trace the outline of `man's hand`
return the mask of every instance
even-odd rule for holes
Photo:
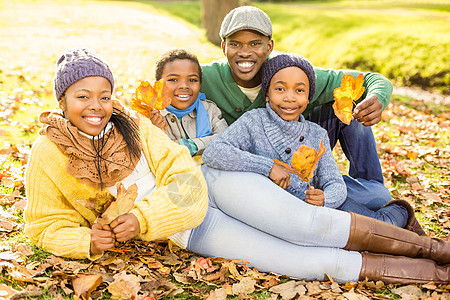
[[[354,119],[361,123],[365,126],[371,126],[377,124],[381,120],[382,108],[382,104],[376,95],[373,95],[365,99],[356,106],[354,110],[352,115]]]
[[[121,242],[126,241],[132,239],[137,236],[140,232],[140,225],[138,220],[136,216],[132,213],[128,213],[120,216],[113,220],[110,225],[117,241]]]
[[[283,167],[274,163],[274,164],[269,174],[269,178],[282,188],[285,189],[289,187],[290,183],[290,173]]]
[[[95,255],[100,254],[109,249],[113,248],[115,240],[114,235],[109,225],[94,224],[91,230],[91,234],[90,251],[91,255]]]
[[[167,134],[168,130],[168,125],[165,118],[164,118],[159,110],[151,110],[150,113],[149,119],[151,120],[152,124],[156,126],[162,130]]]
[[[310,204],[313,205],[320,206],[324,206],[324,200],[325,200],[323,191],[319,189],[314,189],[312,186],[310,189],[305,191],[305,201]]]

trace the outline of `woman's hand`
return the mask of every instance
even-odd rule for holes
[[[166,119],[164,118],[159,110],[151,110],[150,113],[149,119],[151,120],[152,124],[156,126],[162,130],[167,134],[168,132],[168,125]]]
[[[128,213],[120,216],[113,220],[110,225],[117,241],[121,242],[126,241],[132,239],[137,236],[140,232],[140,225],[138,220],[136,216],[132,213]]]
[[[103,253],[105,251],[114,247],[115,240],[114,235],[109,225],[94,224],[91,230],[91,234],[90,251],[91,255],[95,255]]]
[[[289,187],[290,183],[290,173],[283,167],[279,165],[275,164],[274,164],[269,174],[269,178],[283,189],[287,189]]]
[[[319,189],[314,189],[312,186],[310,189],[305,191],[305,201],[310,204],[313,205],[320,206],[324,206],[324,200],[325,200],[323,191]]]

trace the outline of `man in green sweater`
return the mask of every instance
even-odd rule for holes
[[[308,107],[303,114],[307,119],[320,125],[328,131],[331,147],[334,147],[338,140],[350,163],[349,176],[344,176],[348,192],[348,197],[363,203],[369,208],[376,210],[390,201],[391,197],[389,191],[384,187],[382,173],[374,137],[370,126],[380,122],[382,112],[389,103],[393,88],[391,82],[381,75],[376,73],[363,73],[365,92],[357,102],[350,125],[345,125],[335,115],[331,106],[334,102],[333,91],[340,86],[343,74],[351,74],[355,77],[362,72],[350,70],[336,70],[314,67],[316,78],[316,92]],[[221,110],[224,118],[230,125],[246,111],[265,106],[265,96],[261,92],[261,67],[264,61],[270,58],[274,45],[272,38],[272,25],[269,17],[261,10],[252,6],[243,6],[230,11],[224,19],[219,33],[222,39],[222,48],[225,58],[203,65],[203,80],[200,92],[206,93],[206,98],[215,102]]]

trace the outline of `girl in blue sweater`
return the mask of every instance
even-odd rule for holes
[[[393,203],[375,211],[369,209],[358,202],[348,198],[345,184],[332,153],[327,132],[317,124],[305,120],[302,114],[315,93],[315,74],[312,65],[303,57],[293,54],[281,54],[266,62],[263,66],[262,91],[266,98],[266,108],[255,109],[246,113],[215,139],[206,150],[203,156],[203,161],[210,167],[217,169],[231,171],[254,172],[268,177],[275,183],[296,197],[313,205],[324,206],[341,210],[354,212],[390,223],[403,228],[408,220],[408,212],[406,208],[397,204]],[[293,154],[300,145],[306,145],[317,150],[322,142],[326,150],[319,161],[311,182],[313,189],[308,189],[308,183],[300,180],[297,175],[291,174],[283,167],[274,163],[275,159],[291,165]]]

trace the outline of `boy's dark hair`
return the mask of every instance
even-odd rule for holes
[[[202,80],[202,69],[198,60],[196,56],[193,54],[183,49],[173,49],[161,55],[156,62],[155,78],[156,80],[160,80],[166,64],[173,61],[178,59],[181,60],[190,60],[196,64],[198,68],[198,72],[200,81],[201,84]]]

